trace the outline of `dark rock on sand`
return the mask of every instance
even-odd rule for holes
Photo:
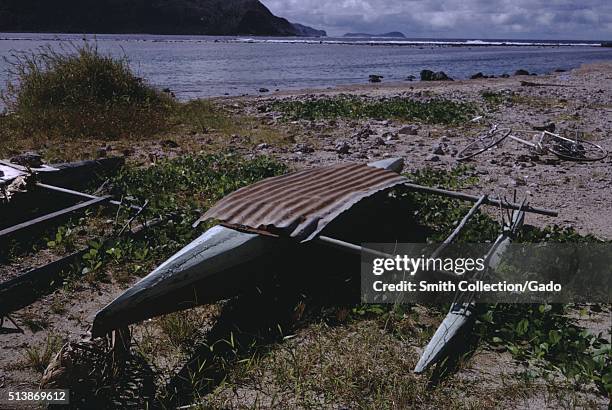
[[[265,93],[269,92],[269,89],[265,88],[260,88],[258,91],[261,93]]]
[[[381,82],[381,79],[385,77],[381,75],[370,74],[372,75],[369,75],[369,82],[376,83]]]
[[[299,143],[294,146],[293,151],[293,152],[297,153],[300,152],[305,154],[312,153],[315,151],[313,147],[309,144],[305,143]]]
[[[447,75],[447,74],[442,71],[436,72],[434,72],[430,70],[422,70],[420,74],[421,81],[452,81],[454,80]]]
[[[442,145],[441,144],[439,145],[434,146],[433,150],[433,154],[440,155],[445,155],[446,153]]]
[[[556,127],[555,123],[549,123],[542,126],[533,126],[533,130],[538,131],[543,131],[554,132],[556,128]]]
[[[530,73],[526,70],[522,69],[518,69],[514,74],[516,76],[523,76],[530,75]]]
[[[470,77],[470,79],[480,79],[489,78],[482,73],[483,72],[478,72]]]
[[[338,154],[348,154],[350,151],[350,145],[345,141],[343,141],[336,145],[335,149]]]
[[[9,159],[11,163],[19,165],[30,168],[38,168],[43,165],[42,156],[35,152],[25,152],[27,153],[19,154]]]
[[[411,125],[412,126],[408,126],[402,127],[399,131],[398,129],[398,134],[403,135],[417,135],[419,127]]]
[[[162,143],[160,143],[163,147],[170,148],[178,148],[179,146],[179,145],[176,141],[169,139],[165,140],[160,142]]]

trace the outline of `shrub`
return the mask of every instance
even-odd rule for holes
[[[132,72],[125,58],[117,59],[100,53],[95,45],[87,43],[58,51],[48,46],[42,47],[34,53],[14,53],[7,60],[10,66],[9,73],[12,80],[7,83],[6,90],[0,94],[0,98],[6,107],[11,127],[16,128],[16,134],[50,137],[60,136],[110,138],[145,135],[159,131],[165,126],[167,113],[172,109],[174,102],[170,97],[150,86]]]
[[[421,101],[403,97],[397,97],[382,99],[367,99],[349,96],[338,96],[313,99],[305,101],[282,100],[259,109],[263,111],[270,109],[283,113],[285,117],[294,120],[304,119],[309,120],[344,118],[361,119],[365,118],[394,119],[416,121],[433,124],[456,124],[464,122],[476,113],[476,108],[473,104],[457,102],[445,99],[433,99]]]

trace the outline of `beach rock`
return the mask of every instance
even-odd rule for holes
[[[408,125],[410,126],[405,126],[401,128],[398,132],[398,134],[403,135],[418,135],[418,131],[419,127],[414,125]]]
[[[299,143],[294,146],[293,151],[297,153],[300,152],[305,154],[312,153],[315,151],[313,147],[309,144],[305,143]]]
[[[261,93],[265,93],[269,92],[269,89],[265,88],[262,87],[261,89],[260,87],[258,91]]]
[[[478,72],[470,77],[470,79],[478,79],[489,78],[482,73],[483,72]]]
[[[384,78],[384,76],[380,75],[371,74],[370,76],[369,74],[369,82],[376,83],[377,83],[381,82],[382,78]]]
[[[431,81],[433,77],[434,73],[433,71],[429,70],[422,70],[420,74],[420,77],[421,81]]]
[[[350,151],[350,146],[346,141],[342,141],[336,145],[335,149],[338,154],[348,154]]]
[[[517,76],[523,76],[530,75],[530,73],[526,70],[522,69],[518,69],[520,70],[515,71],[514,75]]]
[[[103,158],[107,156],[107,151],[106,147],[100,147],[96,152],[96,157],[99,158]]]
[[[558,68],[553,71],[556,73],[562,73],[567,71],[568,70]]]
[[[510,76],[509,74],[505,73],[500,76],[502,78],[509,78]]]
[[[417,78],[414,75],[410,75],[406,77],[405,80],[406,81],[413,81]]]
[[[43,165],[42,156],[35,152],[25,152],[27,153],[19,154],[9,159],[11,163],[19,165],[30,168],[38,168]]]
[[[371,126],[365,126],[360,130],[356,133],[352,135],[353,140],[354,139],[365,139],[369,137],[370,135],[374,134],[374,131],[369,127]]]
[[[436,155],[433,155],[428,157],[427,161],[434,162],[438,162],[440,161],[440,157]]]
[[[179,145],[176,141],[169,139],[165,140],[164,140],[160,143],[163,147],[170,148],[178,148],[179,146]]]
[[[533,126],[533,130],[538,131],[546,131],[551,132],[551,133],[555,131],[556,127],[555,123],[549,123],[542,126]]]
[[[397,140],[399,140],[399,135],[395,133],[389,132],[385,132],[382,137],[388,141]]]
[[[440,155],[445,155],[446,153],[442,145],[440,144],[435,146],[434,146],[433,150],[433,154]]]
[[[442,71],[436,72],[434,72],[430,70],[422,70],[420,74],[421,81],[452,81],[454,80],[447,75],[447,74]]]
[[[379,136],[374,139],[372,146],[375,147],[381,146],[385,145],[385,142],[382,137]]]

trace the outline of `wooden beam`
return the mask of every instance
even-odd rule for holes
[[[409,183],[402,184],[413,191],[432,194],[472,202],[477,202],[481,197],[465,193],[430,187]],[[527,212],[557,217],[559,211],[542,208],[532,207],[528,205],[521,207],[523,205],[517,203],[505,201],[493,198],[487,198],[483,203],[487,205],[492,205],[506,209],[521,210]]]
[[[40,295],[50,293],[49,290],[54,289],[60,285],[59,281],[62,279],[62,272],[70,266],[78,263],[82,260],[82,256],[89,250],[85,248],[62,258],[40,267],[31,270],[21,275],[0,284],[0,316],[6,315],[29,305],[38,299]]]
[[[37,183],[36,186],[40,188],[54,191],[71,195],[78,196],[84,198],[93,199],[98,198],[98,196],[92,195],[78,191],[52,185],[41,183]],[[135,210],[139,212],[143,212],[143,208],[136,205],[129,205],[130,208]],[[119,206],[123,204],[120,201],[110,200],[108,202],[113,205]]]
[[[10,227],[2,230],[0,230],[0,241],[6,238],[26,231],[35,227],[55,221],[68,216],[71,214],[76,213],[108,201],[110,197],[108,196],[101,197],[96,197],[85,202],[80,203],[70,207],[59,210],[19,224]]]
[[[467,223],[473,216],[487,199],[487,195],[483,195],[470,210],[464,217],[455,229],[436,250],[432,253],[431,258],[435,258],[441,254],[456,238],[460,233]]]
[[[392,255],[384,252],[364,247],[327,236],[317,236],[316,242],[326,246],[329,246],[356,254],[366,254],[371,256],[380,257],[388,259],[395,259],[397,255]],[[469,283],[473,282],[472,280],[463,278],[463,276],[444,271],[435,271],[431,270],[430,273],[442,277],[452,280],[462,279]]]

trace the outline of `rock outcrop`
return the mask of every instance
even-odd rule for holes
[[[453,81],[453,79],[447,75],[447,74],[442,71],[436,72],[434,72],[430,70],[422,70],[420,74],[420,77],[421,81]]]
[[[271,13],[269,9],[257,0],[62,0],[50,1],[28,0],[0,0],[0,32],[54,32],[77,33],[133,33],[166,34],[227,35],[311,36],[314,32],[324,36],[324,32],[290,22]]]

